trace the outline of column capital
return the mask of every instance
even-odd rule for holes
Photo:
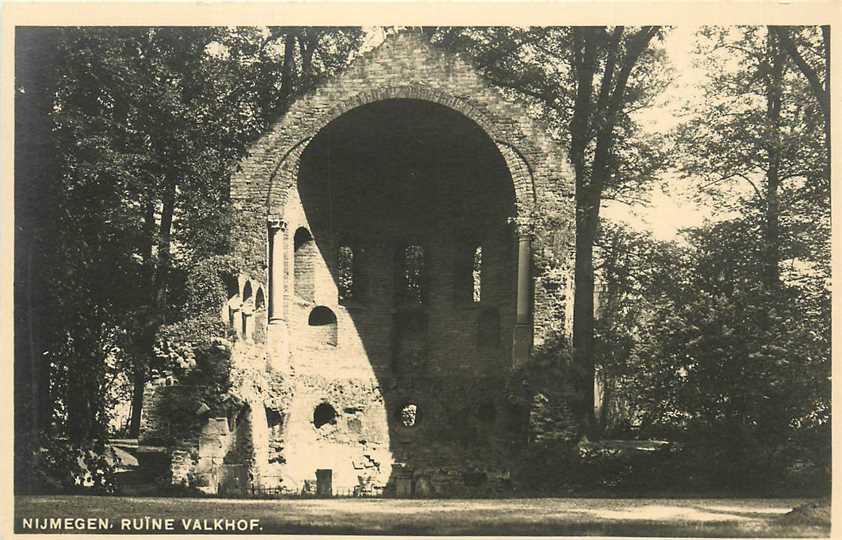
[[[520,217],[515,218],[509,218],[507,221],[511,226],[516,237],[520,238],[527,237],[531,237],[535,235],[535,224],[532,219]]]
[[[267,223],[270,229],[276,231],[278,230],[282,231],[286,231],[287,227],[287,222],[278,216],[270,215],[267,219]]]

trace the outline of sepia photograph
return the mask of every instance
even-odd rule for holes
[[[13,211],[13,319],[8,392],[13,410],[9,534],[301,534],[466,536],[829,537],[831,529],[831,19],[828,9],[809,24],[745,24],[722,17],[719,24],[646,25],[637,17],[611,17],[611,24],[551,24],[399,25],[233,24],[237,17],[208,24],[53,23],[8,25],[11,99],[9,209]]]

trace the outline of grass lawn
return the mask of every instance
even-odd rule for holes
[[[176,532],[184,532],[185,519],[206,520],[202,532],[226,533],[213,530],[213,519],[260,520],[253,533],[278,533],[456,535],[575,535],[778,537],[827,537],[830,533],[828,525],[820,520],[792,520],[784,516],[795,507],[809,501],[792,499],[570,499],[560,498],[481,500],[331,499],[246,500],[222,499],[67,496],[20,496],[15,499],[15,532],[38,532],[21,530],[22,518],[108,518],[111,529],[102,531],[90,530],[84,532],[137,533],[168,532],[152,530],[143,517],[173,518]],[[122,529],[120,520],[133,518],[140,530]]]

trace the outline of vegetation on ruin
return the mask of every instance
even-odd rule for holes
[[[695,38],[707,77],[704,102],[690,104],[676,130],[652,136],[638,117],[670,83],[667,51],[660,46],[669,29],[657,27],[424,28],[433,45],[464,55],[503,91],[524,100],[568,152],[577,181],[578,236],[538,239],[537,280],[549,292],[554,333],[535,354],[534,363],[511,377],[509,403],[526,408],[538,394],[547,404],[547,418],[567,414],[559,390],[572,376],[583,390],[572,402],[589,438],[659,438],[673,443],[653,454],[578,449],[556,436],[530,448],[516,477],[537,494],[610,488],[653,493],[667,486],[699,491],[785,493],[787,489],[822,494],[830,484],[830,224],[828,31],[817,27],[736,27],[703,29]],[[16,145],[16,157],[37,156],[38,169],[19,167],[16,206],[16,470],[19,490],[32,486],[33,456],[39,456],[49,478],[35,483],[71,490],[81,472],[79,456],[98,474],[93,483],[108,492],[111,481],[100,441],[109,435],[137,435],[144,385],[153,374],[172,376],[178,384],[202,389],[189,403],[165,402],[174,431],[195,432],[194,418],[179,413],[200,402],[223,416],[235,409],[225,325],[218,315],[241,268],[227,254],[228,180],[250,145],[292,102],[322,78],[337,73],[358,54],[364,38],[361,28],[69,28],[19,33],[19,41],[38,63],[21,58],[16,108],[40,116],[26,127],[39,142]],[[701,203],[719,207],[717,220],[685,231],[679,241],[666,241],[600,217],[601,205],[609,198],[640,206],[656,182],[689,185]],[[554,242],[576,242],[575,347],[571,352],[561,320],[566,262],[553,251]],[[604,404],[596,416],[589,409],[592,378],[598,380]],[[118,406],[130,406],[129,423],[115,425]]]

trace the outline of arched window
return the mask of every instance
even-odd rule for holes
[[[255,296],[255,309],[260,310],[265,308],[265,296],[264,292],[263,287],[259,287]]]
[[[337,422],[337,418],[338,414],[335,408],[329,403],[323,402],[318,405],[314,410],[313,417],[313,424],[318,429],[325,425],[335,425]]]
[[[454,258],[455,269],[454,280],[454,298],[457,303],[480,303],[482,294],[483,264],[483,246],[478,242],[463,242],[460,246]]]
[[[406,428],[410,428],[414,427],[418,424],[419,416],[419,409],[417,404],[411,401],[405,403],[399,407],[396,415],[400,425]]]
[[[355,267],[354,252],[351,246],[347,245],[340,245],[337,251],[337,266],[336,270],[337,274],[339,304],[346,304],[355,297]]]
[[[398,254],[398,299],[400,302],[417,303],[422,303],[424,296],[423,286],[424,270],[424,248],[417,244],[411,244],[402,248]]]
[[[253,336],[253,328],[254,324],[253,319],[254,302],[253,293],[253,289],[250,281],[246,281],[243,289],[243,293],[241,309],[242,328],[240,332],[243,339],[247,340],[251,340]]]
[[[302,299],[313,302],[314,298],[315,286],[314,275],[317,250],[312,236],[306,228],[302,227],[295,232],[294,239],[294,291],[296,295]]]
[[[222,272],[222,279],[226,290],[227,298],[230,299],[235,296],[239,294],[239,287],[238,283],[237,276],[231,273],[227,272]]]
[[[472,279],[472,299],[475,304],[481,301],[482,277],[482,246],[479,245],[474,248],[472,256],[472,271],[471,275]]]
[[[324,306],[317,306],[311,312],[308,319],[308,324],[314,332],[315,336],[319,343],[331,346],[336,346],[338,341],[337,328],[337,320],[333,311]]]

